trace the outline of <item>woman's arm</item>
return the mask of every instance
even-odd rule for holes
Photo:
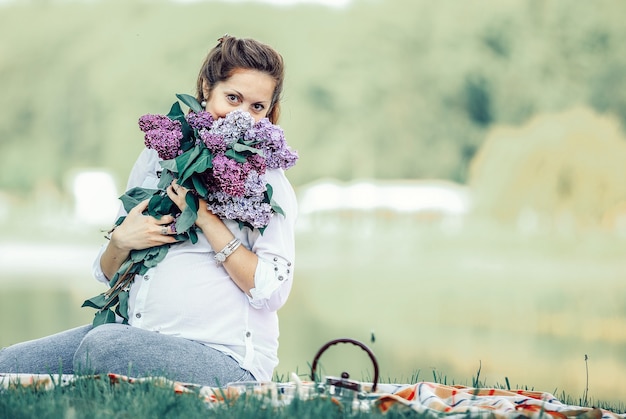
[[[282,171],[267,172],[267,179],[273,186],[276,200],[281,204],[287,216],[275,214],[262,235],[256,229],[248,235],[251,249],[240,246],[223,262],[223,266],[233,281],[250,299],[252,305],[258,307],[262,305],[278,308],[284,303],[291,287],[291,279],[293,275],[294,241],[295,220],[297,208],[294,192]],[[199,205],[196,224],[202,231],[214,251],[219,252],[235,237],[227,225],[207,208],[206,203]],[[174,182],[166,190],[171,199],[182,209],[186,207],[185,196],[188,191]],[[267,302],[272,297],[273,302]]]
[[[168,216],[158,220],[152,217],[141,215],[147,206],[147,201],[142,203],[128,213],[121,207],[117,217],[126,216],[124,222],[113,231],[109,242],[103,251],[99,254],[94,263],[94,276],[99,280],[104,282],[103,273],[107,280],[112,278],[122,264],[128,257],[131,250],[140,249],[177,241],[171,237],[161,234],[161,226],[172,223],[173,218]],[[127,183],[126,190],[139,186],[149,188],[156,188],[159,180],[156,172],[160,169],[159,158],[156,151],[149,149],[144,149],[139,155],[130,172]]]
[[[165,244],[178,242],[175,238],[169,234],[173,233],[169,225],[174,221],[174,216],[166,215],[159,219],[141,214],[147,209],[149,200],[145,200],[132,209],[121,224],[112,232],[109,244],[103,253],[100,259],[100,266],[105,276],[109,279],[113,277],[122,264],[128,257],[131,250],[137,250]],[[166,228],[167,234],[163,235],[163,228]]]

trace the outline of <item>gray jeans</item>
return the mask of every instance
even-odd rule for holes
[[[159,376],[182,382],[211,386],[223,386],[230,382],[254,380],[253,376],[246,370],[242,369],[234,359],[217,350],[193,341],[178,337],[169,336],[121,324],[105,324],[94,328],[89,324],[46,337],[16,344],[0,350],[0,373],[77,374],[91,374],[114,373],[135,377]]]

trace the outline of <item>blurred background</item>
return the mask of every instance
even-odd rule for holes
[[[300,201],[296,278],[290,301],[280,312],[282,337],[277,375],[287,379],[292,370],[306,377],[316,351],[331,338],[348,337],[367,343],[377,356],[383,381],[436,380],[470,385],[477,376],[487,384],[529,388],[582,398],[613,402],[624,400],[623,379],[626,372],[626,59],[624,53],[626,3],[620,0],[572,1],[455,1],[391,0],[263,1],[5,0],[0,2],[0,347],[90,322],[94,311],[80,306],[84,300],[104,290],[91,278],[91,264],[115,216],[128,172],[144,144],[136,120],[145,113],[166,113],[178,93],[193,93],[200,62],[222,34],[257,38],[279,49],[288,66],[280,125],[301,160],[288,174]],[[330,348],[321,360],[324,374],[337,376],[347,370],[354,379],[372,378],[374,368],[365,353],[350,345]]]

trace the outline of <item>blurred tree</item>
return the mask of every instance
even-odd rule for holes
[[[27,196],[42,178],[61,187],[65,174],[77,167],[98,166],[110,168],[122,181],[143,145],[136,123],[141,114],[166,112],[177,93],[193,93],[200,59],[222,33],[255,37],[275,46],[285,57],[287,68],[282,124],[290,143],[301,153],[300,163],[288,174],[296,187],[324,176],[346,180],[359,177],[391,178],[441,178],[466,182],[468,163],[493,125],[522,125],[535,114],[558,112],[583,103],[604,113],[615,114],[626,126],[626,99],[616,91],[626,86],[626,57],[621,52],[621,40],[626,39],[626,26],[622,23],[626,2],[611,0],[572,3],[566,0],[517,2],[468,1],[460,3],[398,0],[374,1],[356,0],[344,10],[308,4],[286,8],[254,3],[199,2],[187,3],[124,1],[13,3],[3,6],[0,15],[0,105],[4,111],[0,116],[0,188]]]
[[[476,212],[507,222],[517,223],[526,221],[529,215],[538,222],[525,227],[536,229],[568,228],[572,230],[577,227],[592,228],[600,227],[607,215],[626,202],[626,185],[623,181],[626,177],[626,140],[616,118],[601,115],[587,108],[576,108],[562,113],[537,115],[521,127],[494,127],[471,164],[469,182],[475,194]]]

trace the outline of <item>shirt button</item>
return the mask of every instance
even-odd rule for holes
[[[278,275],[278,280],[281,281],[285,280],[284,279],[284,278],[281,274],[279,277]]]
[[[248,331],[247,333],[246,331],[246,337],[250,337],[251,335],[252,334]]]
[[[151,278],[150,277],[149,275],[144,275],[144,280],[147,281]]]
[[[140,318],[142,317],[141,313],[136,313],[135,317],[139,319]]]

